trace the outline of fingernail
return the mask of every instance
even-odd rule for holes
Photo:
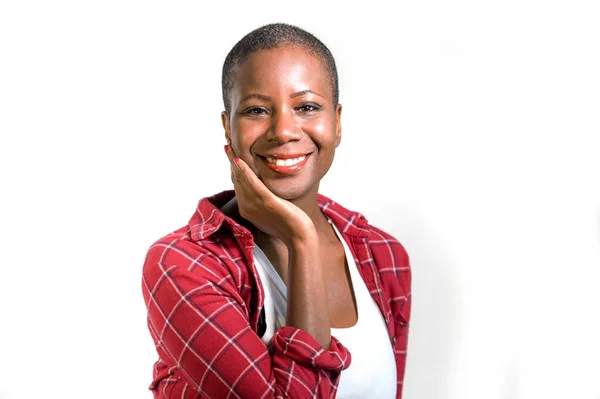
[[[225,145],[224,146],[224,150],[226,154],[228,153],[228,149],[229,145],[227,144]]]
[[[236,164],[239,164],[240,160],[240,158],[236,157],[235,156],[234,161]]]

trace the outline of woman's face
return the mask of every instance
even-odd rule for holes
[[[327,74],[320,59],[313,56],[301,47],[282,47],[253,53],[239,66],[236,81],[231,93],[231,114],[222,113],[222,120],[226,136],[238,157],[242,158],[270,190],[279,197],[290,200],[300,199],[310,195],[316,195],[320,181],[332,164],[335,149],[341,141],[341,105],[333,106],[332,90]]]

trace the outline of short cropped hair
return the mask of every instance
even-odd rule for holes
[[[233,88],[239,66],[253,53],[263,50],[269,50],[285,46],[299,46],[305,48],[311,55],[319,57],[328,76],[332,92],[333,106],[337,105],[339,100],[338,76],[335,61],[331,52],[320,40],[310,33],[296,26],[282,23],[275,23],[263,26],[252,31],[235,44],[228,54],[224,62],[222,70],[222,93],[225,110],[229,114],[231,110],[231,92]]]

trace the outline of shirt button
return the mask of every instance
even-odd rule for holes
[[[393,346],[396,346],[396,337],[394,337],[392,341],[393,342]]]

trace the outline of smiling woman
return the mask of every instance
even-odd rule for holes
[[[331,166],[342,135],[337,73],[332,54],[316,37],[298,27],[273,23],[249,33],[234,46],[224,62],[222,81],[224,110],[221,116],[234,189],[202,199],[188,225],[158,240],[149,250],[144,264],[142,288],[148,311],[148,325],[158,353],[151,388],[156,398],[401,398],[410,312],[410,271],[408,257],[402,245],[391,236],[369,224],[364,217],[319,194],[319,183]]]

